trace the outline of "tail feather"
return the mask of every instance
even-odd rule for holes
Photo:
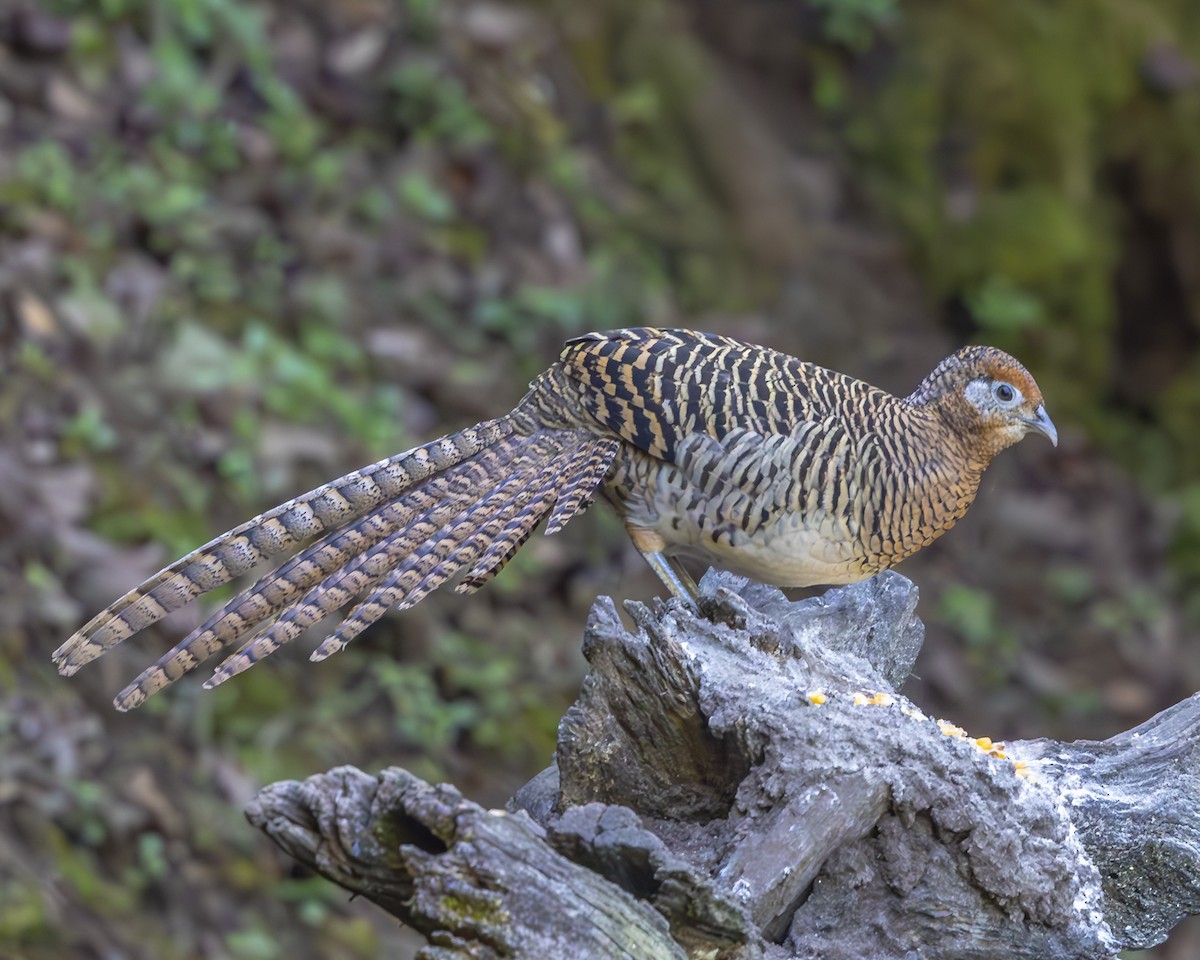
[[[485,522],[484,507],[494,510],[511,500],[511,490],[529,479],[527,473],[553,455],[558,446],[545,440],[523,438],[506,440],[430,482],[427,487],[409,492],[395,507],[401,511],[399,518],[391,516],[387,533],[350,560],[329,571],[300,598],[271,613],[278,616],[222,663],[204,686],[214,688],[274,652],[355,599],[371,591],[399,564],[402,571],[416,557],[429,557],[430,565],[453,563],[453,544],[438,535],[457,526],[469,532]],[[118,697],[118,704],[136,705],[163,681],[162,673],[151,666]],[[239,637],[269,621],[268,616],[255,625],[239,632]]]
[[[543,515],[532,516],[527,514],[511,520],[497,538],[489,546],[484,554],[455,587],[456,592],[467,594],[475,592],[501,571],[532,534]]]
[[[222,662],[204,686],[213,688],[244,671],[340,609],[378,586],[412,546],[405,530],[381,542],[374,550],[355,558],[353,564],[315,587],[298,603],[284,612],[280,618],[257,634]],[[471,516],[479,504],[463,511],[451,523],[456,524]]]
[[[414,489],[349,528],[329,536],[260,581],[148,667],[115,698],[118,710],[129,710],[195,668],[230,643],[274,620],[256,649],[259,659],[303,633],[306,628],[370,587],[419,537],[427,518],[448,513],[459,504],[477,499],[479,486],[499,464],[496,451],[482,451],[477,459],[453,466],[437,478],[436,490]]]
[[[114,703],[118,710],[126,711],[137,707],[152,695],[194,669],[230,643],[269,624],[273,630],[277,627],[282,631],[288,622],[276,618],[304,603],[304,599],[293,596],[289,603],[276,607],[263,598],[253,619],[239,620],[235,628],[218,637],[211,629],[186,638],[148,667],[119,693]],[[369,548],[332,573],[342,580],[355,576],[365,560],[373,555]],[[280,637],[272,631],[275,641],[268,651],[262,652],[262,634],[258,633],[241,650],[258,640],[260,644],[259,659],[290,640],[292,636]],[[404,533],[401,529],[383,540],[400,539]],[[320,568],[315,564],[308,564],[314,575]],[[252,596],[244,602],[247,607],[253,604]],[[304,632],[302,626],[294,635]],[[353,597],[352,593],[347,596],[347,601]],[[359,583],[364,590],[367,584]]]
[[[614,446],[605,463],[607,442],[593,437],[594,441],[582,449],[574,447],[562,473],[552,474],[538,485],[529,500],[492,540],[455,589],[462,594],[474,592],[499,573],[532,534],[542,519],[562,493],[565,499],[557,501],[563,507],[558,530],[579,509],[578,504],[590,495],[607,470],[616,451]],[[566,496],[579,498],[575,507],[566,502]]]
[[[355,564],[326,578],[248,644],[220,665],[206,686],[216,686],[294,639],[338,610],[373,590],[394,570],[415,555],[423,555],[441,529],[465,522],[475,523],[475,515],[481,505],[477,496],[455,517],[447,522],[446,509],[432,512],[381,543],[374,549],[356,560]],[[521,480],[519,476],[502,482],[502,486]]]
[[[413,491],[348,527],[331,534],[265,577],[225,606],[180,645],[186,645],[210,632],[226,646],[295,604],[305,591],[340,571],[394,534],[403,534],[408,526],[437,505],[438,501]],[[469,497],[482,476],[476,465],[469,464],[447,472],[439,492],[444,503],[458,503]]]
[[[167,568],[96,617],[54,654],[61,673],[70,674],[125,638],[195,598],[283,552],[300,548],[300,552],[227,603],[129,684],[116,698],[117,709],[130,710],[229,645],[239,644],[204,686],[213,687],[241,672],[344,607],[355,604],[334,633],[317,648],[311,659],[320,660],[340,649],[393,606],[406,609],[467,569],[458,590],[473,591],[500,571],[548,514],[548,533],[555,532],[586,507],[620,447],[620,441],[577,429],[550,427],[522,418],[520,408],[512,414],[392,457],[319,488],[242,524]]]
[[[577,468],[567,479],[566,485],[558,495],[556,503],[548,521],[545,532],[548,536],[559,532],[576,515],[586,509],[596,488],[608,473],[621,444],[617,438],[595,438],[581,467]]]
[[[337,572],[308,591],[302,599],[284,612],[272,623],[266,625],[223,661],[204,685],[208,690],[215,687],[273,653],[377,585],[386,576],[391,566],[410,546],[402,530],[383,541],[372,550],[359,556],[345,569]]]
[[[118,643],[207,592],[253,569],[260,563],[296,547],[327,530],[334,529],[389,501],[434,475],[465,460],[512,434],[514,427],[511,416],[483,423],[376,463],[306,493],[244,523],[170,565],[93,618],[52,655],[60,673],[68,676]]]
[[[258,629],[297,601],[307,589],[324,577],[353,562],[356,557],[366,552],[403,522],[403,504],[392,503],[343,529],[332,532],[231,600],[144,671],[117,698],[118,709],[129,709],[188,672],[229,644]]]
[[[456,574],[468,560],[455,554],[448,559],[442,551],[446,544],[460,543],[478,527],[479,517],[466,511],[439,531],[439,536],[429,541],[429,546],[410,555],[402,562],[379,579],[351,610],[335,631],[323,640],[309,659],[320,662],[341,649],[394,606],[411,606],[438,585]],[[478,512],[507,513],[511,511],[511,501],[497,506],[492,502],[481,504]],[[436,578],[437,583],[425,590],[420,590],[421,585]]]
[[[509,496],[498,487],[496,497],[487,499],[476,511],[459,515],[392,571],[373,593],[352,609],[334,633],[325,639],[310,658],[315,661],[323,660],[344,647],[391,608],[402,610],[413,606],[473,562],[507,526],[528,509],[530,503],[547,485],[554,484],[568,467],[575,454],[569,450],[547,461],[538,474],[519,478],[517,495]],[[534,527],[545,511],[541,511],[533,522]]]

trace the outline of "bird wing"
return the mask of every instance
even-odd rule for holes
[[[573,381],[583,408],[603,427],[647,453],[668,462],[678,463],[681,443],[698,433],[719,441],[735,430],[749,430],[762,436],[793,435],[802,424],[843,423],[855,409],[869,408],[869,400],[893,397],[858,380],[766,348],[744,344],[731,338],[682,330],[629,328],[605,333],[595,333],[569,340],[560,358],[560,369]]]
[[[735,428],[718,439],[698,432],[680,443],[676,465],[688,484],[701,491],[707,499],[721,503],[721,521],[734,542],[739,538],[735,531],[748,535],[784,515],[803,515],[816,525],[823,517],[853,527],[853,507],[863,481],[879,456],[874,442],[853,439],[838,419],[831,417],[823,420],[802,422],[789,433],[763,434],[754,429]]]

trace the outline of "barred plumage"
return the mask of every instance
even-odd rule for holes
[[[906,398],[895,397],[866,383],[768,349],[691,331],[635,328],[574,338],[513,412],[370,465],[260,515],[176,562],[96,616],[53,655],[61,673],[69,675],[116,644],[200,596],[282,553],[296,555],[236,596],[117,695],[117,708],[128,710],[223,649],[238,642],[205,686],[222,683],[346,606],[353,608],[311,656],[323,660],[392,608],[407,608],[452,579],[460,592],[471,592],[498,573],[548,514],[547,533],[557,532],[601,490],[623,519],[634,543],[673,594],[694,596],[694,584],[675,557],[688,553],[780,586],[854,582],[893,565],[943,534],[966,512],[990,459],[1032,430],[1058,440],[1035,381],[1017,361],[995,348],[967,347],[948,357]]]

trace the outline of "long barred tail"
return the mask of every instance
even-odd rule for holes
[[[243,641],[206,684],[211,687],[235,675],[342,608],[357,603],[312,659],[322,659],[346,644],[391,607],[407,608],[466,569],[459,590],[473,590],[499,571],[549,512],[548,534],[555,532],[586,506],[610,467],[621,442],[585,431],[544,427],[518,412],[484,423],[368,466],[261,514],[175,562],[92,619],[52,655],[60,673],[69,676],[110,648],[209,591],[284,553],[297,554],[235,597],[136,678],[114,701],[118,710],[129,710],[234,642]]]

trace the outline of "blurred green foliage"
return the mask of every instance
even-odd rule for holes
[[[34,265],[3,289],[15,320],[0,353],[0,422],[32,464],[87,471],[77,513],[24,531],[24,515],[0,516],[6,535],[0,646],[0,785],[5,835],[29,841],[0,873],[0,952],[41,960],[87,949],[140,957],[377,956],[381,935],[322,881],[293,877],[244,826],[236,809],[255,782],[302,775],[338,763],[404,763],[424,777],[527,776],[547,761],[578,664],[547,654],[578,633],[580,610],[557,619],[578,569],[533,544],[464,612],[451,602],[384,623],[326,666],[285,655],[208,695],[185,683],[129,719],[107,709],[117,672],[50,679],[45,655],[105,597],[86,592],[89,565],[148,573],[128,558],[143,544],[161,544],[160,561],[180,554],[269,504],[447,428],[497,413],[571,333],[736,313],[772,302],[783,256],[739,226],[737,184],[756,182],[753,154],[722,168],[721,144],[732,139],[713,60],[668,2],[536,3],[549,18],[477,53],[452,2],[305,5],[235,0],[46,0],[71,30],[60,57],[26,57],[17,66],[41,85],[22,102],[0,158],[0,234],[5,262]],[[1061,424],[1079,424],[1151,490],[1168,493],[1179,510],[1171,561],[1185,583],[1200,584],[1200,367],[1196,354],[1176,353],[1172,375],[1133,387],[1120,379],[1123,314],[1111,280],[1136,240],[1125,223],[1135,202],[1182,236],[1200,219],[1200,99],[1147,89],[1145,52],[1166,41],[1200,50],[1200,22],[1188,0],[1108,0],[1076,5],[1027,0],[813,0],[796,8],[798,22],[818,25],[802,48],[821,144],[848,152],[857,174],[850,201],[888,212],[932,297],[961,329],[1030,360]],[[963,639],[970,666],[992,689],[1010,685],[1023,666],[1010,615],[990,591],[962,584],[945,591],[931,613]],[[1051,568],[1048,586],[1086,629],[1143,632],[1161,616],[1162,597],[1137,589],[1113,596],[1081,560]],[[592,536],[571,548],[596,568],[622,534],[616,521],[593,519]],[[1048,693],[1064,715],[1097,710],[1095,692]],[[341,42],[384,40],[347,54]],[[30,490],[48,480],[31,467]],[[771,211],[752,207],[749,227]]]
[[[956,583],[942,591],[938,618],[962,637],[974,672],[987,687],[998,687],[1008,681],[1016,667],[1020,644],[1013,629],[1005,625],[994,595],[979,589]]]
[[[811,0],[811,5],[823,13],[823,30],[828,39],[845,45],[856,51],[864,51],[880,30],[896,20],[900,5],[899,0]]]

